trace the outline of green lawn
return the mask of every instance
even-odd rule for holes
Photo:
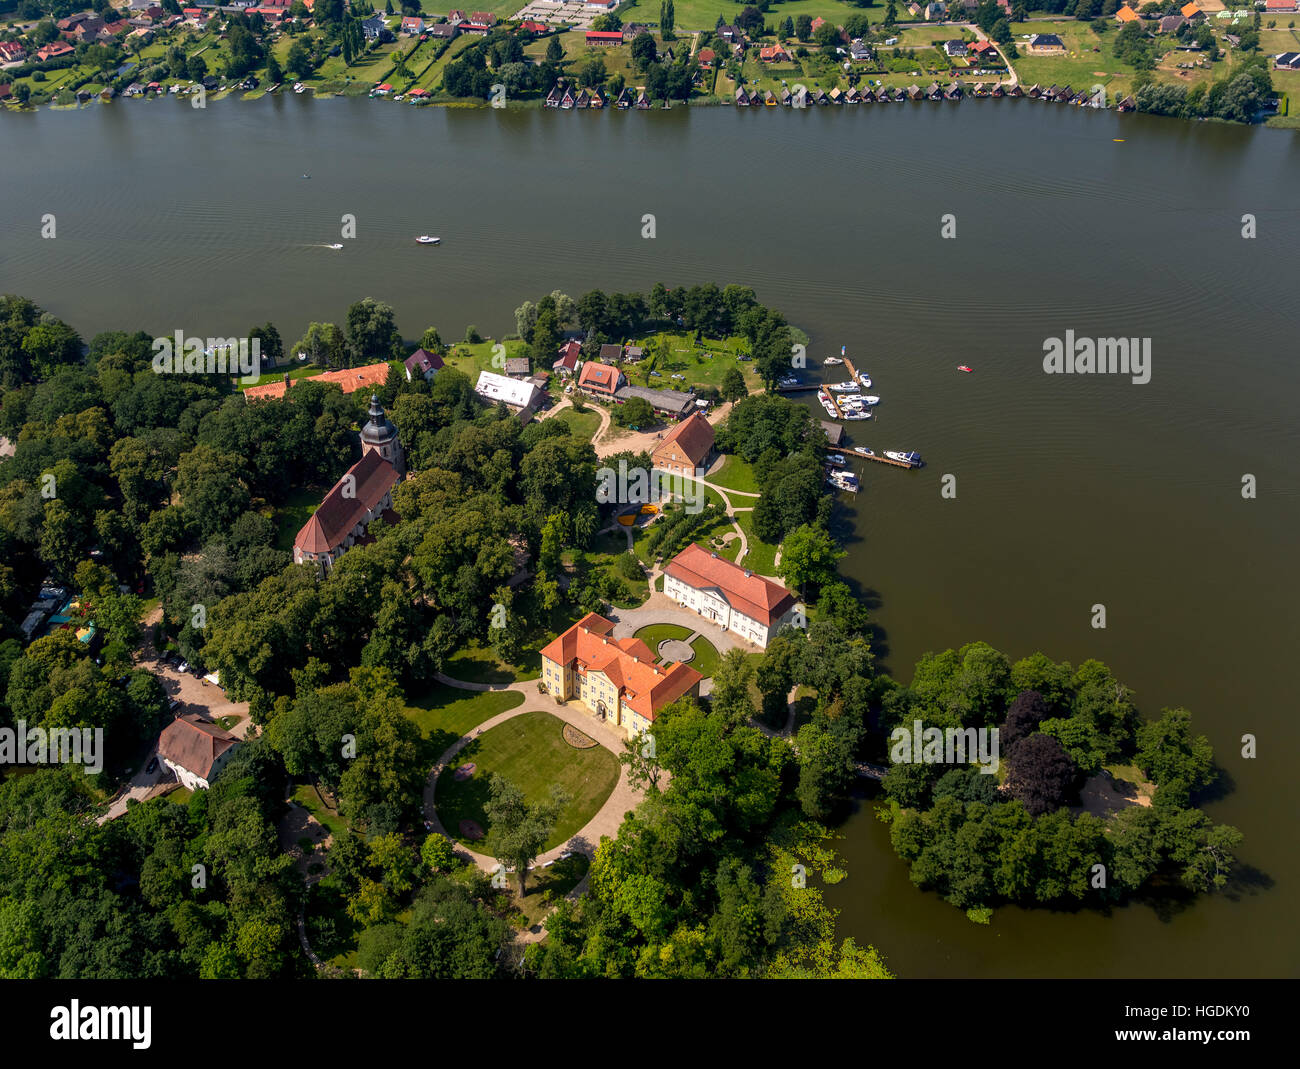
[[[661,332],[628,340],[645,348],[647,356],[635,365],[624,365],[623,369],[631,384],[682,390],[692,386],[708,386],[719,387],[726,372],[733,367],[740,370],[750,391],[758,390],[761,383],[751,361],[739,361],[738,354],[748,349],[748,342],[740,335],[725,339],[702,339],[697,345],[692,334]],[[675,373],[684,377],[679,379],[671,378]]]
[[[319,488],[311,487],[301,487],[292,492],[289,497],[274,513],[276,528],[275,548],[291,552],[297,534],[315,511],[327,491]]]
[[[470,682],[491,683],[509,683],[538,678],[540,674],[540,658],[536,649],[527,649],[523,655],[523,664],[511,665],[502,661],[491,647],[482,647],[477,640],[472,640],[468,645],[451,656],[445,666],[445,673],[453,678]]]
[[[519,356],[528,356],[528,346],[520,339],[515,338],[498,343],[504,346],[504,354],[494,354],[494,345],[499,344],[493,339],[471,345],[464,342],[455,343],[448,354],[444,356],[445,363],[456,368],[470,378],[472,382],[476,381],[480,372],[487,371],[499,374],[503,373],[504,359]]]
[[[181,786],[167,793],[166,798],[171,803],[184,806],[188,804],[193,795],[193,791],[187,788]]]
[[[551,785],[557,785],[570,797],[544,849],[560,845],[581,829],[600,808],[616,784],[619,772],[618,759],[602,746],[577,751],[562,739],[563,722],[548,713],[530,710],[494,728],[469,743],[438,779],[435,798],[439,819],[448,833],[476,851],[495,857],[490,825],[483,810],[489,798],[488,784],[492,773],[498,773],[518,786],[531,802],[548,798]],[[460,820],[476,820],[487,832],[487,838],[475,842],[462,838],[459,829]],[[477,767],[471,778],[457,782],[453,771],[468,761]]]
[[[711,677],[715,672],[720,659],[717,650],[709,640],[700,635],[690,644],[696,655],[688,665],[706,677]]]
[[[685,640],[692,632],[684,627],[674,624],[653,624],[642,628],[635,633],[635,637],[643,642],[657,655],[658,644],[667,639]]]
[[[708,481],[724,488],[755,494],[759,493],[757,477],[752,466],[740,456],[728,455],[718,471],[708,477]],[[746,507],[752,504],[752,500],[735,500],[736,507]]]
[[[404,711],[419,727],[425,737],[445,738],[448,745],[488,719],[522,704],[525,697],[517,692],[503,691],[477,692],[436,684],[407,705]]]
[[[753,532],[752,520],[753,512],[744,512],[736,514],[736,519],[745,533],[747,541],[747,554],[741,562],[744,567],[764,576],[775,575],[775,558],[776,548],[759,540]]]
[[[574,889],[586,874],[590,866],[589,859],[583,854],[578,853],[558,861],[549,867],[532,870],[526,883],[526,896],[521,900],[518,896],[516,882],[510,881],[510,903],[522,915],[525,927],[530,927],[542,921],[550,912],[558,901]]]
[[[341,835],[348,828],[348,821],[335,810],[328,807],[316,787],[312,785],[298,785],[292,795],[293,800],[307,810],[333,836]]]
[[[589,442],[600,425],[600,415],[589,406],[582,412],[576,412],[571,407],[552,417],[567,424],[572,435]]]
[[[788,0],[769,9],[766,18],[769,23],[779,24],[787,16],[794,20],[803,13],[815,18],[820,16],[841,26],[850,14],[868,14],[875,22],[883,18],[883,7],[863,9],[842,0]],[[675,25],[679,39],[690,45],[686,31],[714,29],[719,16],[730,22],[739,12],[741,6],[732,0],[681,0],[674,3]],[[630,6],[626,4],[618,10],[624,23],[639,21],[658,22],[658,5],[652,0],[638,0]],[[899,19],[908,16],[900,4]]]

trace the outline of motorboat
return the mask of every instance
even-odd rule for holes
[[[846,458],[841,454],[827,454],[826,459],[827,463],[831,464],[837,467],[844,467],[848,464]]]
[[[854,446],[851,450],[861,456],[868,457],[875,457],[875,452],[870,448],[862,446]]]
[[[834,471],[829,473],[827,480],[829,484],[839,489],[855,493],[860,489],[858,478],[853,472],[845,471]]]
[[[822,362],[823,366],[831,366],[844,364],[844,362],[841,358],[833,357],[825,358]]]
[[[870,388],[872,385],[872,380],[866,372],[859,372],[857,376],[857,380],[863,388]]]
[[[858,392],[860,389],[859,383],[849,380],[848,381],[832,384],[828,387],[834,392],[841,393]]]
[[[964,372],[969,373],[973,372],[973,368],[967,365],[959,365],[957,370]]]
[[[846,421],[854,421],[867,420],[872,418],[872,412],[868,409],[858,409],[856,410],[846,410],[840,418]]]
[[[436,245],[440,244],[440,238],[435,236],[423,235],[416,237],[416,242],[423,245]]]
[[[889,451],[885,451],[885,457],[892,460],[908,465],[910,467],[920,467],[922,462],[920,454],[915,452]]]
[[[861,403],[870,406],[874,406],[880,402],[880,397],[877,395],[862,395],[860,398]]]
[[[333,243],[325,246],[333,250],[340,250],[344,247],[342,243]]]

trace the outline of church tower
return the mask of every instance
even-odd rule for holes
[[[388,419],[376,395],[372,395],[369,411],[369,420],[361,430],[361,439],[363,458],[367,453],[375,452],[392,465],[400,475],[406,474],[404,454],[395,425]]]

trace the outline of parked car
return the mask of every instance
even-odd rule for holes
[[[178,699],[173,698],[169,700],[168,706],[168,710],[173,712],[180,707],[181,703]]]
[[[152,774],[158,767],[158,759],[155,755],[149,762],[145,770],[146,774]]]
[[[188,662],[182,662],[179,666],[178,671],[182,673],[187,673],[190,669]]]

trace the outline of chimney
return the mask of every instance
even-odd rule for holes
[[[752,570],[746,569],[744,571],[744,576],[747,578],[754,576]]]

